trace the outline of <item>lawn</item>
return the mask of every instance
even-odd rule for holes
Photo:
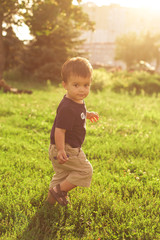
[[[57,106],[65,92],[61,87],[48,86],[44,88],[34,89],[32,95],[23,94],[19,95],[0,93],[0,178],[0,240],[7,240],[76,240],[81,239],[106,240],[119,239],[160,240],[160,123],[160,97],[140,95],[136,96],[125,93],[117,94],[105,89],[101,92],[91,93],[86,100],[87,109],[98,112],[100,117],[97,123],[87,122],[87,133],[83,149],[94,168],[94,172],[91,187],[86,189],[78,187],[69,193],[71,204],[66,207],[62,207],[57,204],[50,207],[45,201],[53,171],[51,163],[48,157],[49,137]]]

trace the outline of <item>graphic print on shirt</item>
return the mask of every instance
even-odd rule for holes
[[[81,119],[84,120],[85,119],[85,115],[83,111],[81,114]]]
[[[83,111],[81,114],[81,119],[84,120],[85,120],[86,117]],[[86,130],[86,121],[84,121],[84,127]]]

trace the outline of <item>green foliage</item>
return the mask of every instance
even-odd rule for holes
[[[103,69],[94,70],[93,73],[93,78],[91,88],[92,91],[95,92],[101,91],[105,88],[111,84],[110,78],[110,74],[107,73],[105,69],[101,68]]]
[[[0,239],[5,240],[36,240],[85,239],[140,239],[144,240],[149,239],[160,240],[160,191],[159,187],[160,175],[160,154],[159,150],[160,134],[160,114],[159,110],[160,98],[141,96],[134,97],[124,94],[117,94],[104,89],[104,92],[91,93],[86,100],[87,110],[99,112],[100,120],[96,123],[87,122],[87,134],[83,148],[94,169],[92,184],[89,189],[78,188],[74,189],[69,193],[71,204],[66,209],[58,205],[50,206],[45,203],[49,184],[53,174],[51,163],[48,158],[49,136],[57,106],[64,94],[64,89],[49,86],[44,90],[34,90],[33,95],[17,95],[0,93],[0,99],[1,103],[0,114],[0,174],[1,178],[0,185]]]
[[[40,0],[27,1],[23,0],[22,1],[14,0],[1,0],[0,17],[0,80],[3,75],[3,71],[20,66],[23,73],[27,75],[29,74],[39,81],[45,81],[50,80],[54,83],[60,79],[60,70],[63,63],[70,57],[80,55],[78,48],[84,41],[78,38],[83,30],[93,30],[93,22],[90,21],[88,15],[82,12],[81,7],[73,5],[71,0],[68,1],[64,0],[59,1],[47,0],[42,1]],[[16,37],[12,29],[13,24],[19,25],[22,23],[26,23],[29,27],[30,31],[34,38],[29,44],[25,45]],[[2,37],[2,30],[6,34]]]
[[[22,44],[18,40],[12,30],[12,26],[13,24],[18,25],[20,24],[22,20],[22,13],[29,2],[30,1],[26,2],[25,0],[20,1],[16,0],[1,0],[0,7],[0,80],[2,77],[4,69],[8,68],[10,66],[15,65],[20,61],[16,58],[19,58],[19,50]],[[6,35],[4,38],[4,33],[6,33]],[[18,18],[18,16],[21,16],[21,17]],[[13,47],[14,44],[14,49]],[[13,63],[11,62],[14,61]]]
[[[24,5],[25,1],[21,1],[21,2],[20,4],[18,0],[1,0],[0,16],[2,16],[2,19],[0,19],[1,20],[10,25],[12,23],[16,23],[14,17],[14,15],[19,13],[20,8],[24,8],[25,7]]]
[[[8,82],[9,81],[19,81],[20,82],[22,78],[23,80],[23,76],[18,68],[15,68],[4,72],[3,74],[3,78]]]
[[[130,34],[125,34],[117,38],[116,42],[116,46],[115,59],[124,61],[125,62],[128,69],[141,60],[148,61],[152,61],[150,60],[155,59],[157,60],[159,46],[158,41],[159,43],[160,35],[158,34],[152,37],[150,33],[137,35],[136,33],[128,33]]]
[[[38,86],[38,83],[36,83],[34,78],[30,75],[28,73],[28,75],[23,73],[19,67],[14,67],[16,68],[13,68],[4,72],[3,74],[3,78],[7,83],[8,84],[12,87],[16,84],[17,84],[17,82],[20,87],[23,86],[21,87],[25,89],[27,88],[25,87],[30,88],[30,83],[33,87],[33,84],[37,84]]]
[[[97,69],[93,71],[93,81],[91,86],[91,90],[94,92],[102,91],[105,89],[110,89],[113,91],[117,93],[126,92],[132,95],[141,95],[139,94],[145,95],[143,94],[151,95],[155,94],[157,97],[160,92],[160,75],[158,74],[151,74],[147,72],[139,71],[132,72],[124,71],[119,71],[112,73],[108,72],[104,69]]]
[[[16,67],[21,64],[22,58],[23,44],[23,42],[19,40],[13,31],[12,27],[11,27],[7,29],[6,30],[6,37],[5,35],[4,40],[5,58],[5,64],[4,69],[5,71]]]
[[[82,44],[83,40],[78,40],[78,38],[81,34],[82,30],[89,30],[93,29],[93,24],[79,6],[72,5],[72,1],[54,1],[48,0],[50,1],[38,1],[33,4],[31,12],[28,12],[24,15],[26,23],[29,27],[34,39],[27,47],[24,53],[24,58],[23,69],[31,73],[38,79],[46,81],[49,79],[53,82],[60,78],[60,72],[62,64],[70,57],[80,55],[78,50],[78,46]]]
[[[123,91],[128,92],[134,94],[141,94],[145,93],[149,95],[156,94],[160,93],[160,76],[157,74],[152,74],[152,75],[146,72],[132,72],[134,73],[128,72],[120,72],[122,73],[114,74],[112,77],[112,90],[116,92],[121,92]]]

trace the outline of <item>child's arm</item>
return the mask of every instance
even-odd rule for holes
[[[55,128],[55,142],[58,153],[57,154],[57,158],[59,163],[61,164],[65,163],[68,159],[65,151],[65,134],[66,130],[65,129]]]
[[[90,120],[91,122],[95,121],[96,123],[99,119],[99,117],[98,113],[94,112],[88,112],[87,110],[86,118]]]

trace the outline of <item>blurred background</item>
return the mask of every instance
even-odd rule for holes
[[[62,65],[69,57],[78,56],[83,56],[88,58],[91,62],[94,68],[102,67],[109,71],[126,70],[128,71],[141,70],[147,71],[151,73],[155,72],[160,73],[160,3],[157,1],[146,1],[104,0],[100,1],[96,0],[92,1],[82,0],[11,0],[1,0],[0,7],[0,79],[10,80],[20,78],[22,82],[30,80],[42,82],[49,81],[56,83],[60,82],[60,70]]]

